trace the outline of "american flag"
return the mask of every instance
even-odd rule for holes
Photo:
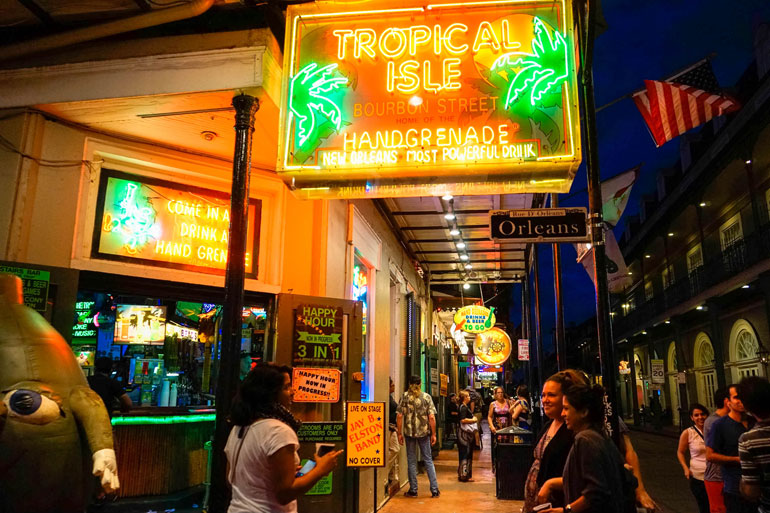
[[[640,111],[657,146],[659,147],[670,140],[718,116],[737,110],[740,106],[736,100],[722,93],[709,61],[705,59],[664,81],[645,80],[645,89],[634,94],[632,98]]]

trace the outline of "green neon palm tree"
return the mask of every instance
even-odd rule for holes
[[[563,35],[547,25],[540,19],[535,16],[534,21],[535,38],[531,42],[532,53],[512,52],[502,55],[496,59],[491,69],[492,73],[507,73],[509,81],[509,85],[503,108],[507,109],[519,101],[529,99],[528,103],[533,107],[542,100],[544,95],[549,92],[554,93],[560,92],[560,86],[568,78],[568,45]],[[509,79],[512,74],[514,79]]]
[[[316,118],[319,113],[330,121],[338,132],[342,121],[341,108],[331,96],[349,83],[348,79],[342,76],[337,69],[337,64],[330,64],[319,68],[316,63],[310,63],[301,69],[291,78],[289,96],[289,109],[292,115],[296,117],[296,131],[298,146],[302,146],[312,137],[317,134],[317,130],[321,124]]]

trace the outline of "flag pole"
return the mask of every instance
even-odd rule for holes
[[[606,413],[611,436],[617,445],[620,438],[616,408],[617,402],[616,397],[617,393],[614,366],[613,342],[611,338],[609,312],[607,273],[602,214],[602,204],[599,161],[593,76],[593,46],[596,29],[596,10],[597,2],[587,0],[576,3],[579,7],[581,53],[583,57],[582,86],[587,153],[587,182],[589,201],[589,222],[593,248],[598,348],[603,385],[606,391],[608,404]]]

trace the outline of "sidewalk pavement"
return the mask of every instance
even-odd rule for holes
[[[495,496],[495,477],[492,471],[489,433],[484,430],[484,450],[474,452],[473,473],[474,482],[459,482],[457,478],[458,454],[456,449],[442,449],[434,462],[441,495],[435,499],[431,498],[427,473],[418,474],[418,498],[407,498],[402,494],[408,490],[408,483],[381,509],[379,513],[465,513],[469,512],[480,513],[518,513],[523,505],[523,501],[507,500],[498,500]]]

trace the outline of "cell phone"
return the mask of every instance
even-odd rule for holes
[[[532,511],[535,512],[546,510],[551,508],[552,504],[549,502],[534,507]]]
[[[312,470],[316,465],[316,462],[312,460],[308,460],[300,469],[296,474],[296,477],[300,477],[306,474]]]
[[[323,456],[328,453],[334,450],[336,445],[332,444],[319,444],[317,451],[318,456]]]

